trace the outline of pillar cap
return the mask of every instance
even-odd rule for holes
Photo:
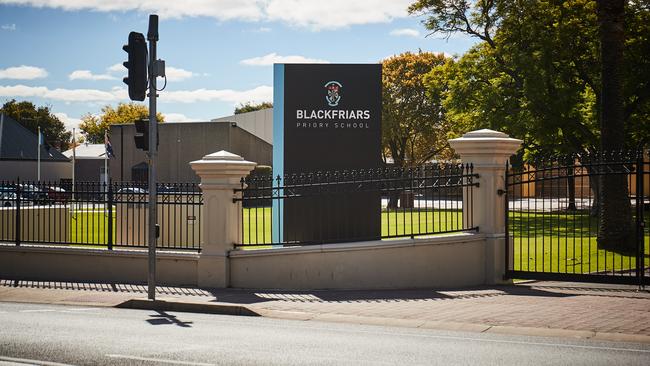
[[[206,155],[201,159],[203,160],[212,161],[216,160],[231,161],[244,161],[244,158],[238,155],[229,152],[224,150],[223,150],[216,152]]]
[[[510,156],[514,154],[520,147],[523,141],[518,139],[511,138],[507,134],[497,131],[486,129],[482,129],[469,132],[459,138],[448,140],[451,146],[461,157],[464,162],[471,162],[477,165],[485,165],[498,166],[504,164]]]
[[[248,175],[250,171],[254,169],[257,164],[253,162],[247,161],[242,157],[232,153],[223,150],[206,155],[200,160],[190,162],[190,166],[201,179],[202,183],[216,179],[224,178],[231,179],[235,178],[238,183],[239,179]]]
[[[480,129],[482,130],[477,130],[466,133],[461,137],[463,138],[510,138],[508,135],[502,132],[492,130],[488,129]]]

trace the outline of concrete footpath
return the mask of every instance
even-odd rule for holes
[[[147,301],[147,285],[0,280],[0,301],[87,306],[99,306],[146,309],[162,311],[183,311],[235,315],[258,316],[309,321],[338,322],[476,332],[483,332],[555,337],[585,338],[650,344],[650,291],[631,286],[545,282],[528,282],[515,285],[439,290],[367,290],[289,291],[234,289],[207,289],[172,287],[157,287],[156,302]]]

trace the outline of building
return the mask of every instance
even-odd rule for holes
[[[166,122],[158,124],[159,144],[157,167],[157,182],[198,182],[199,179],[190,167],[189,162],[200,159],[207,154],[223,150],[231,152],[262,165],[272,165],[272,147],[271,143],[249,131],[240,127],[236,121],[221,121],[219,122],[186,122],[182,123]],[[135,128],[134,124],[111,125],[110,138],[115,158],[110,158],[109,169],[110,178],[114,181],[147,181],[147,157],[144,151],[137,149],[134,142]]]
[[[210,120],[214,122],[235,122],[237,126],[259,137],[271,145],[273,144],[273,108],[269,108],[260,110],[218,118]]]
[[[36,181],[38,177],[38,152],[40,147],[40,181],[58,182],[62,179],[70,179],[72,172],[71,161],[59,151],[46,143],[39,146],[38,141],[38,136],[7,115],[0,113],[0,180],[8,180],[13,181],[17,179],[25,181]]]
[[[77,146],[74,150],[75,157],[74,162],[75,180],[79,182],[104,182],[104,169],[106,156],[104,144],[94,144],[84,143]],[[73,149],[69,149],[62,154],[72,160],[73,158]]]

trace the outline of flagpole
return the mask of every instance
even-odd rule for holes
[[[107,187],[108,183],[108,165],[107,163],[109,158],[107,141],[108,141],[107,133],[106,129],[104,135],[105,139],[104,141],[105,143],[105,150],[104,169],[105,176],[104,178],[105,188]]]
[[[41,133],[40,126],[38,126],[38,139],[37,158],[37,181],[41,182],[40,181],[41,173],[40,175],[41,169],[40,165],[41,145]]]
[[[75,128],[73,128],[72,145],[73,152],[72,157],[72,199],[74,202],[75,181],[75,176],[76,156],[76,147]]]

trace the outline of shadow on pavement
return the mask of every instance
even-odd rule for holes
[[[501,296],[528,296],[554,298],[588,295],[593,296],[624,297],[650,297],[650,291],[639,291],[633,286],[614,286],[594,284],[528,281],[528,282],[512,285],[481,286],[468,288],[391,290],[293,290],[243,289],[204,289],[192,287],[180,287],[156,286],[156,296],[175,298],[185,303],[200,302],[212,304],[225,303],[244,305],[278,301],[282,302],[311,303],[325,302],[332,303],[434,301],[487,298]],[[147,295],[147,284],[101,283],[67,282],[63,281],[40,281],[0,279],[0,286],[10,287],[65,290],[142,295]],[[148,300],[129,300],[119,306],[127,307],[142,308],[134,305],[133,301],[148,302]],[[185,311],[178,309],[172,309],[162,306],[160,310]],[[256,316],[258,314],[240,314]],[[151,309],[150,304],[144,309]]]
[[[156,315],[150,315],[151,318],[146,320],[149,324],[154,325],[174,325],[187,328],[192,326],[193,322],[191,321],[183,321],[179,320],[176,316],[169,314],[164,311],[158,310]]]

